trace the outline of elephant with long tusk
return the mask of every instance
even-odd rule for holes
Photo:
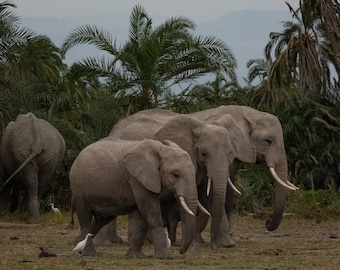
[[[242,141],[241,146],[232,165],[230,167],[230,178],[234,182],[240,161],[248,163],[265,163],[268,167],[274,179],[275,194],[274,195],[274,208],[271,220],[267,220],[266,225],[267,229],[271,231],[276,229],[280,224],[283,214],[286,201],[286,189],[293,190],[297,190],[297,187],[288,181],[288,173],[287,158],[285,150],[282,128],[279,119],[275,116],[266,112],[262,112],[247,106],[228,105],[206,110],[190,114],[189,116],[207,123],[226,127],[228,130],[229,117],[232,116],[240,127],[242,134]],[[227,189],[226,202],[225,206],[228,222],[230,222],[232,213],[234,189]],[[203,228],[208,219],[202,214],[198,220],[197,228]],[[224,234],[225,230],[221,227],[220,234]]]
[[[179,125],[178,119],[181,115],[167,110],[156,109],[141,111],[122,120],[111,130],[110,136],[127,139],[155,138],[155,134],[165,134],[171,138],[177,137],[180,146],[190,153],[191,157],[197,159],[197,180],[200,199],[212,216],[212,225],[210,230],[212,247],[230,247],[236,245],[229,233],[229,222],[232,212],[234,191],[238,192],[233,186],[240,161],[251,163],[265,163],[269,168],[275,180],[274,208],[272,218],[265,223],[268,230],[275,230],[279,225],[283,215],[286,198],[286,189],[294,190],[298,188],[288,181],[288,169],[281,124],[276,116],[245,106],[228,105],[184,115],[189,118],[199,120],[206,125],[205,130],[211,129],[211,126],[217,126],[227,130],[229,134],[224,136],[214,135],[218,140],[215,145],[220,145],[216,148],[210,147],[210,149],[224,149],[225,155],[235,159],[228,165],[222,165],[216,161],[217,167],[202,166],[198,161],[206,159],[207,152],[202,151],[196,158],[194,154],[200,153],[195,148],[195,142],[203,142],[195,139],[191,142],[187,141],[195,132],[188,132],[189,120],[182,121],[183,125]],[[195,240],[202,241],[201,232],[206,226],[209,216],[199,211],[197,219]],[[221,146],[223,139],[228,140],[236,151],[231,152]],[[167,132],[156,132],[166,125],[172,128]],[[214,139],[206,139],[207,144],[213,145]],[[209,191],[210,179],[213,183],[213,192]],[[212,177],[213,173],[219,172],[219,177]],[[223,189],[224,196],[220,196]],[[170,238],[173,234],[169,230]],[[200,151],[204,148],[200,146]],[[220,201],[224,201],[223,206]],[[231,181],[227,180],[230,176]]]

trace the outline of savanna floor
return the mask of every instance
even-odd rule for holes
[[[340,217],[319,223],[312,220],[303,220],[293,216],[285,217],[277,230],[273,232],[266,231],[264,226],[265,220],[257,219],[250,216],[234,216],[232,231],[237,244],[234,248],[210,249],[208,231],[203,232],[207,242],[191,249],[184,255],[179,254],[179,245],[172,246],[171,250],[174,258],[170,260],[153,259],[153,246],[149,245],[144,247],[145,259],[133,259],[125,257],[127,249],[127,217],[120,217],[118,223],[118,232],[125,242],[108,247],[96,247],[98,255],[94,257],[85,257],[73,256],[72,251],[74,238],[78,233],[78,228],[69,227],[70,213],[63,213],[63,216],[56,216],[51,213],[44,213],[42,224],[29,226],[24,224],[17,219],[0,218],[0,269],[71,269],[75,270],[80,269],[177,269],[181,268],[190,269],[322,269],[340,269]],[[46,247],[56,253],[57,257],[39,257],[40,246]]]

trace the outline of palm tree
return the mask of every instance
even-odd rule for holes
[[[323,53],[327,58],[334,66],[337,74],[340,74],[340,49],[338,45],[340,41],[340,22],[339,18],[340,10],[340,4],[335,0],[315,0],[313,1],[303,0],[300,5],[302,10],[301,12],[308,20],[317,19],[320,23],[319,27],[323,39],[323,43],[321,47]]]
[[[55,89],[59,82],[63,71],[67,67],[63,63],[58,49],[51,41],[48,37],[39,35],[32,31],[21,27],[19,18],[8,8],[15,8],[16,6],[6,1],[0,4],[0,75],[1,109],[9,113],[9,120],[17,114],[21,112],[34,111],[42,116],[42,110],[48,109],[52,102],[51,98]]]
[[[3,1],[5,2],[0,3],[0,107],[2,111],[8,112],[9,107],[7,106],[11,98],[12,93],[20,88],[22,84],[22,80],[19,78],[17,73],[12,74],[12,69],[13,67],[11,63],[17,59],[16,49],[26,42],[30,38],[36,34],[34,32],[24,28],[19,28],[19,18],[9,9],[17,7],[8,1]]]
[[[252,92],[250,106],[251,106],[260,110],[271,111],[287,106],[291,100],[298,97],[299,93],[298,89],[296,89],[296,85],[289,86],[280,84],[277,80],[273,80],[269,81],[270,74],[273,64],[272,58],[267,58],[265,59],[253,59],[249,60],[247,64],[247,68],[249,69],[247,81]],[[255,82],[255,85],[251,84]],[[282,76],[284,74],[279,74]],[[281,81],[285,79],[281,79]]]
[[[218,106],[226,103],[231,104],[230,99],[234,92],[239,89],[239,87],[236,81],[230,81],[226,78],[218,74],[214,81],[209,81],[205,84],[195,85],[190,89],[187,90],[186,96],[190,96],[196,99],[196,103],[202,104],[207,108],[217,107]]]
[[[319,21],[315,19],[315,16],[310,17],[303,13],[304,9],[301,9],[301,0],[299,9],[295,10],[286,2],[292,15],[298,22],[284,22],[284,30],[281,32],[270,32],[270,40],[265,49],[265,54],[268,59],[271,58],[272,51],[274,51],[275,60],[272,65],[268,78],[268,80],[271,86],[276,85],[290,87],[298,82],[303,93],[308,94],[324,94],[330,83],[330,72],[328,62],[322,50],[323,43],[320,39],[321,34],[319,30]]]
[[[90,57],[86,58],[82,63],[78,63],[79,71],[84,74],[95,74],[99,77],[103,77],[114,93],[121,96],[129,96],[138,101],[139,105],[137,109],[142,109],[160,106],[164,94],[169,92],[172,86],[193,80],[206,73],[220,73],[230,78],[235,79],[236,60],[230,50],[224,42],[213,37],[194,36],[192,32],[195,28],[195,24],[189,19],[182,17],[171,18],[155,28],[152,27],[152,20],[141,6],[137,5],[133,8],[130,18],[129,39],[121,48],[117,48],[110,35],[94,26],[82,26],[71,32],[62,46],[62,51],[64,55],[69,49],[78,44],[91,44],[108,53],[110,59]]]

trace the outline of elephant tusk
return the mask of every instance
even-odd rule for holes
[[[211,180],[208,176],[207,190],[207,196],[209,196],[211,188]]]
[[[205,214],[209,216],[211,216],[211,215],[208,210],[204,208],[202,204],[198,201],[198,208]]]
[[[274,168],[273,167],[269,167],[270,171],[272,175],[278,183],[285,187],[286,188],[292,190],[297,190],[298,188],[294,186],[289,185],[282,180],[280,178],[277,174]]]
[[[195,216],[195,214],[191,211],[187,205],[183,196],[179,196],[179,199],[181,204],[185,211],[189,213],[191,215]]]
[[[232,188],[232,189],[240,195],[242,194],[235,186],[231,180],[229,176],[227,181],[228,183]]]
[[[288,182],[286,183],[297,190],[298,190],[300,189],[289,181],[286,181]]]

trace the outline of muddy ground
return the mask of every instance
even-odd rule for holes
[[[13,221],[8,226],[8,221],[0,220],[0,269],[133,269],[173,269],[177,268],[194,269],[326,269],[340,269],[340,217],[322,222],[316,222],[312,220],[303,220],[293,216],[285,217],[278,230],[271,232],[266,231],[264,226],[265,220],[254,218],[250,216],[234,216],[232,231],[237,244],[232,248],[211,249],[209,245],[209,234],[207,229],[203,234],[207,242],[190,250],[184,255],[179,254],[179,245],[172,245],[171,250],[174,258],[170,260],[153,259],[153,245],[145,246],[143,250],[146,256],[142,259],[133,259],[124,257],[127,250],[127,218],[123,217],[119,219],[118,232],[123,239],[124,243],[106,247],[95,247],[98,255],[94,257],[85,257],[73,256],[72,251],[74,238],[78,233],[78,227],[69,227],[68,218],[56,217],[48,212],[43,218],[42,224],[29,226]],[[40,251],[39,247],[47,248],[57,257],[39,257]],[[69,215],[67,212],[62,215]]]

